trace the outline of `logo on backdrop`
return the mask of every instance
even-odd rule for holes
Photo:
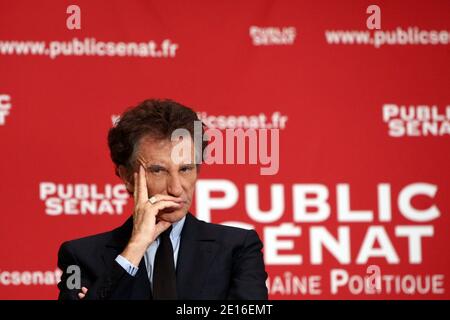
[[[249,129],[285,129],[288,118],[288,116],[278,111],[273,111],[271,115],[266,115],[265,113],[261,113],[253,115],[212,115],[205,112],[197,112],[198,118],[209,128],[213,128],[221,130],[226,129],[234,129],[238,128]]]
[[[387,124],[388,128],[388,135],[392,137],[399,137],[438,136],[450,136],[450,104],[443,108],[436,105],[408,105],[384,104],[382,107],[382,116],[383,122]]]
[[[48,56],[51,60],[62,56],[77,56],[122,57],[157,58],[175,58],[179,45],[168,39],[163,39],[160,43],[152,40],[144,42],[107,41],[99,40],[92,37],[81,39],[75,38],[65,41],[33,41],[11,40],[0,40],[0,55],[17,55],[21,56],[28,55]]]
[[[249,34],[252,40],[253,45],[258,46],[281,45],[293,45],[295,41],[297,32],[295,27],[285,27],[281,28],[277,27],[266,27],[250,26],[249,30]]]
[[[289,117],[278,111],[273,111],[271,115],[269,115],[262,113],[251,115],[213,115],[203,111],[199,111],[197,114],[198,118],[209,128],[220,129],[218,130],[239,128],[248,129],[250,128],[255,129],[285,129]],[[120,115],[116,114],[111,114],[111,121],[113,126],[117,125],[117,124],[120,119]]]
[[[366,19],[366,24],[367,30],[357,30],[353,29],[341,30],[326,30],[324,32],[326,43],[330,45],[369,45],[378,48],[391,45],[399,45],[403,46],[408,45],[448,45],[450,40],[450,33],[446,30],[424,30],[417,26],[400,27],[390,30],[381,29],[381,8],[376,5],[371,5],[367,7],[366,12],[370,16],[360,15]]]
[[[60,280],[62,272],[59,268],[54,270],[27,270],[23,271],[13,270],[0,270],[0,286],[30,286],[34,285],[39,286],[56,286]]]
[[[45,213],[50,216],[69,215],[119,215],[123,214],[129,195],[124,184],[120,184],[114,185],[110,184],[106,184],[102,186],[98,184],[63,184],[51,182],[41,182],[39,186],[39,192],[40,200],[44,202],[45,206]]]
[[[6,116],[8,116],[11,108],[12,107],[11,102],[11,98],[9,95],[5,94],[0,94],[0,125],[5,125],[6,123]]]
[[[290,296],[350,293],[354,295],[369,294],[385,294],[392,295],[405,294],[420,295],[444,293],[444,275],[439,273],[428,274],[415,273],[405,274],[398,272],[388,273],[380,270],[381,274],[377,274],[378,284],[375,288],[366,280],[371,277],[366,274],[359,274],[347,268],[351,266],[368,267],[376,259],[381,259],[384,265],[414,266],[424,263],[431,257],[425,250],[425,244],[435,240],[435,227],[439,222],[441,212],[436,202],[437,185],[423,182],[411,183],[403,186],[397,194],[389,183],[379,183],[372,191],[377,199],[375,208],[352,209],[351,190],[349,183],[338,183],[334,188],[321,184],[294,184],[289,187],[281,183],[271,184],[268,193],[262,192],[258,184],[246,184],[242,190],[231,180],[220,179],[198,180],[196,187],[196,212],[199,219],[212,222],[212,216],[220,216],[220,210],[234,211],[239,199],[243,197],[244,207],[250,222],[223,220],[222,224],[251,229],[258,225],[263,228],[260,235],[264,243],[264,258],[267,266],[289,266],[293,272],[272,273],[268,279],[267,284],[270,293]],[[310,266],[322,266],[328,263],[338,264],[326,276],[318,274],[298,274],[292,269],[303,265]],[[428,198],[428,205],[420,208],[414,201],[416,197]],[[271,204],[269,208],[262,209],[260,203],[262,198],[269,198]],[[292,210],[285,207],[287,198],[292,199]],[[297,247],[299,238],[306,249],[305,253]],[[327,226],[330,222],[338,224],[333,227]],[[333,192],[335,201],[330,199]],[[223,196],[211,196],[219,193]]]

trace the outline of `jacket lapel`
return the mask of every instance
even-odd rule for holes
[[[199,221],[188,212],[186,219],[181,235],[180,249],[178,255],[177,267],[176,271],[177,277],[177,291],[179,299],[198,299],[202,296],[202,292],[207,278],[208,271],[220,247],[213,234],[203,227],[203,222]]]

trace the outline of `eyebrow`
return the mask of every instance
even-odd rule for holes
[[[193,167],[196,165],[192,163],[187,163],[185,164],[180,164],[180,167]]]
[[[151,164],[147,166],[147,169],[158,169],[162,170],[160,169],[166,170],[166,167],[162,166],[164,165],[156,164]]]
[[[168,170],[164,165],[156,164],[151,164],[146,167],[147,170],[153,170],[157,169],[162,170]],[[181,168],[194,168],[195,166],[195,164],[189,163],[185,164],[181,164],[180,167]]]

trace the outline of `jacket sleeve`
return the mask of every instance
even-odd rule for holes
[[[119,297],[118,290],[123,293],[132,284],[135,278],[127,273],[116,261],[113,261],[110,268],[105,269],[103,273],[94,280],[90,275],[86,267],[80,264],[79,260],[74,252],[70,242],[66,242],[61,245],[58,254],[58,266],[62,272],[61,280],[58,284],[59,292],[58,300],[80,300],[77,293],[81,292],[81,289],[69,289],[68,284],[69,277],[73,276],[73,274],[67,272],[67,268],[72,265],[80,267],[81,285],[88,288],[88,292],[83,300],[100,300],[113,299]]]
[[[254,230],[249,230],[241,247],[236,254],[235,258],[233,258],[232,277],[229,293],[227,299],[250,300],[268,300],[268,293],[266,285],[267,274],[265,270],[263,255],[261,251],[263,245],[257,234]]]

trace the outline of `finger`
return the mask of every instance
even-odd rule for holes
[[[158,201],[158,202],[163,200],[167,200],[177,202],[183,202],[184,200],[180,197],[176,197],[168,195],[159,194],[155,194],[155,195],[151,196],[157,199],[155,200]]]
[[[81,287],[83,288],[81,289],[83,294],[86,294],[88,291],[89,290],[85,287]]]
[[[81,299],[83,299],[85,296],[86,295],[82,293],[78,293],[78,297]]]
[[[141,204],[141,205],[146,204],[144,203],[148,201],[148,196],[147,185],[146,181],[145,170],[143,166],[139,164],[138,183],[138,197],[137,202]]]
[[[183,205],[181,203],[168,200],[160,200],[162,201],[158,201],[155,205],[156,209],[159,211],[164,209],[173,207],[174,208],[179,208]]]
[[[137,194],[138,186],[137,181],[138,177],[136,172],[133,172],[133,180],[134,186],[133,195],[135,202],[136,204],[137,202]]]
[[[155,226],[155,238],[156,238],[163,232],[168,229],[171,225],[171,223],[166,221],[160,220]]]

